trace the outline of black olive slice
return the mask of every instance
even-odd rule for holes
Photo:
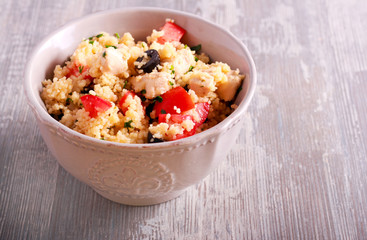
[[[62,113],[58,114],[50,114],[55,120],[60,121],[64,115],[65,114]]]
[[[154,102],[152,103],[151,103],[147,106],[145,112],[146,110],[146,115],[150,118],[151,118],[150,115],[154,108],[155,102]]]
[[[90,90],[94,90],[94,82],[92,81],[89,85],[86,86],[79,92],[83,94],[88,94]]]
[[[150,49],[150,50],[145,51],[146,55],[147,55],[149,60],[143,65],[140,67],[137,68],[140,69],[144,71],[145,73],[149,73],[153,71],[153,70],[160,62],[160,57],[158,51],[154,49]],[[136,61],[138,62],[142,62],[144,60],[144,56],[139,56]]]
[[[164,142],[164,141],[163,139],[155,138],[153,136],[151,132],[148,132],[148,143],[155,143]]]

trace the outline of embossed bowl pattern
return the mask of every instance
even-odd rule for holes
[[[197,16],[187,13],[172,10],[156,8],[127,8],[100,12],[74,20],[48,36],[36,47],[27,64],[25,75],[24,87],[28,102],[32,109],[44,141],[61,166],[72,175],[92,188],[101,195],[113,201],[130,205],[148,205],[160,203],[177,197],[187,188],[199,182],[215,169],[226,156],[241,129],[244,114],[254,94],[256,83],[256,69],[251,56],[245,45],[230,32]],[[48,114],[40,97],[41,83],[45,78],[49,78],[56,64],[61,64],[72,54],[81,39],[103,31],[112,33],[117,32],[129,32],[138,40],[143,40],[152,30],[163,24],[166,18],[173,19],[188,31],[182,41],[193,45],[202,44],[202,50],[208,54],[213,59],[227,63],[233,68],[239,68],[246,76],[242,89],[235,102],[239,106],[227,119],[210,129],[190,137],[176,141],[152,144],[125,144],[109,142],[92,138],[71,130],[55,120]]]

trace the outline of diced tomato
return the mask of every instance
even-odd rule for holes
[[[187,115],[175,114],[171,114],[171,115],[167,122],[167,114],[159,114],[158,118],[158,122],[161,123],[167,123],[171,125],[172,124],[176,124],[174,123],[180,124],[185,120],[190,120],[194,121],[192,117],[193,116]],[[191,131],[183,130],[185,131],[181,134],[178,134],[173,137],[174,138],[169,140],[175,140],[191,136],[195,134],[197,126],[196,127],[196,123]]]
[[[136,94],[134,92],[130,91],[129,91],[125,93],[121,98],[118,104],[119,109],[123,112],[124,115],[128,109],[128,106],[123,106],[128,96],[131,96],[133,99]]]
[[[91,95],[85,95],[80,98],[86,111],[88,112],[90,117],[93,118],[97,117],[99,113],[104,112],[109,109],[112,105],[111,102],[108,101],[97,96]]]
[[[180,109],[181,112],[183,112],[191,109],[195,107],[195,105],[191,99],[190,95],[185,91],[185,89],[179,86],[168,91],[162,95],[161,94],[162,102],[156,101],[154,108],[156,115],[163,113],[177,114],[177,113],[176,109]]]
[[[195,105],[195,109],[198,114],[200,117],[200,121],[196,122],[195,122],[197,126],[199,126],[203,124],[207,118],[209,113],[210,105],[210,104],[206,102],[201,102],[203,103],[198,103]]]
[[[197,127],[195,125],[191,131],[189,131],[185,130],[182,134],[179,134],[175,135],[173,140],[176,140],[188,137],[194,135],[196,132]]]
[[[180,124],[181,123],[185,120],[193,120],[192,116],[187,115],[175,114],[170,114],[170,117],[168,122],[167,119],[167,114],[159,114],[158,117],[158,123],[162,123],[163,122],[171,124],[178,123]]]
[[[179,41],[185,33],[187,31],[184,29],[172,22],[166,22],[162,29],[164,33],[164,35],[158,38],[157,41],[158,43],[163,44],[166,42]]]
[[[92,77],[88,74],[85,72],[88,70],[88,66],[84,66],[80,64],[75,64],[70,68],[69,69],[69,73],[65,76],[68,78],[72,76],[78,77],[79,76],[83,74],[85,75],[83,77],[84,79],[93,80],[93,77]]]
[[[167,120],[167,114],[159,114],[158,117],[158,122],[160,123],[164,122],[165,123],[172,124],[176,124],[174,123],[180,124],[185,120],[192,120],[195,124],[192,130],[189,131],[185,130],[182,134],[178,134],[174,136],[172,140],[176,140],[188,137],[193,135],[196,133],[196,129],[201,125],[202,125],[207,118],[209,112],[210,104],[206,102],[202,103],[199,103],[195,104],[195,110],[198,114],[200,118],[200,120],[199,121],[195,121],[191,115],[177,114],[171,114],[171,115],[168,121]]]

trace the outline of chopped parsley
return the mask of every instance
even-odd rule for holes
[[[171,74],[175,74],[174,66],[172,64],[169,70],[171,70]]]
[[[161,109],[161,114],[166,114],[167,112],[163,109]]]
[[[116,49],[117,49],[117,47],[113,45],[105,45],[106,48],[112,47]]]
[[[127,84],[127,80],[125,80],[124,83],[123,88],[125,88]]]
[[[90,40],[89,43],[93,45],[94,41],[92,40]]]
[[[201,50],[201,44],[199,44],[190,48],[192,51],[196,51],[197,52]]]
[[[195,55],[195,61],[197,62],[199,60]]]
[[[119,39],[120,37],[121,36],[117,33],[113,34],[115,35],[115,37]]]
[[[131,126],[131,124],[133,121],[134,120],[129,120],[129,121],[124,123],[124,127],[130,129],[128,128],[133,128],[133,126]]]
[[[188,46],[189,45],[185,44],[184,48],[185,50]]]
[[[146,90],[144,88],[141,92],[141,94],[146,94]]]
[[[102,55],[105,59],[106,53],[106,51],[104,51]]]
[[[172,86],[175,84],[171,81],[169,81],[169,84]]]
[[[78,69],[80,74],[83,72],[84,66],[79,66]]]
[[[92,40],[94,36],[92,36],[87,39]]]
[[[162,102],[163,100],[164,99],[160,96],[158,96],[153,100],[159,101],[157,102]]]
[[[97,38],[99,38],[103,36],[102,32],[101,34],[96,35]]]
[[[241,86],[237,89],[236,94],[240,94],[238,93],[242,90],[242,86]]]
[[[187,74],[187,73],[192,71],[194,67],[195,66],[190,65],[189,69],[188,70],[185,74]]]

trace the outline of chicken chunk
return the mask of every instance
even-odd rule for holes
[[[122,74],[128,70],[128,66],[127,59],[124,59],[124,55],[122,53],[119,49],[115,49],[112,47],[108,47],[105,51],[101,57],[101,70],[103,73],[108,72],[114,75],[118,76]]]
[[[164,72],[151,72],[153,73],[149,73],[142,75],[137,76],[130,79],[130,83],[131,83],[135,92],[142,92],[143,90],[143,95],[148,99],[152,99],[164,93],[169,90],[171,87],[170,81],[172,84],[173,80],[171,74]]]
[[[176,77],[176,79],[180,77],[190,70],[190,66],[194,66],[196,62],[195,63],[195,58],[190,49],[188,48],[184,49],[182,49],[177,51],[177,55],[169,62],[173,65],[170,66],[173,66],[172,70],[174,70]]]
[[[243,79],[244,79],[244,75],[239,75],[238,73],[238,69],[237,71],[231,70],[230,72],[226,74],[227,78],[227,81],[222,83],[218,84],[217,93],[219,97],[220,98],[225,101],[229,101],[233,100],[234,96],[235,96],[237,91],[241,84]]]
[[[206,96],[209,92],[213,92],[217,89],[216,88],[214,80],[214,77],[209,74],[205,72],[193,72],[188,74],[188,80],[189,88],[195,91],[195,92],[197,96],[202,97]]]

